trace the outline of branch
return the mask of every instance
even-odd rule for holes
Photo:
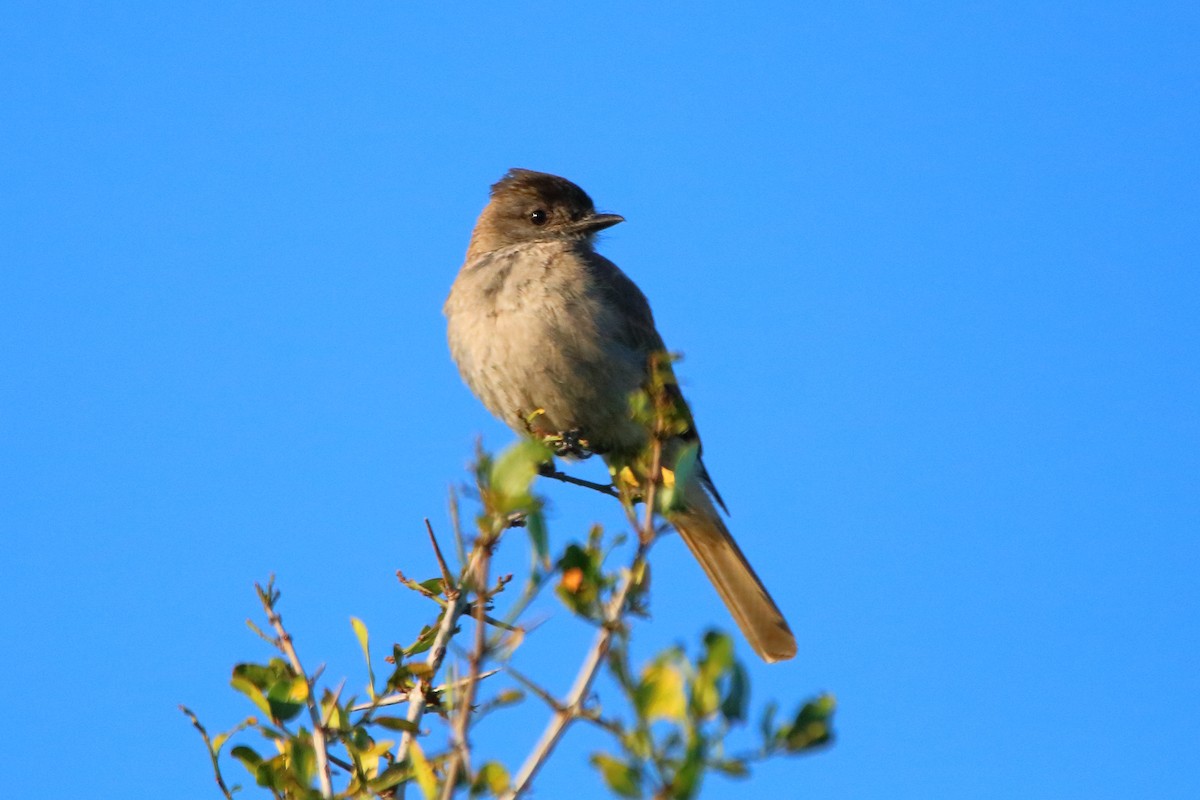
[[[469,672],[462,695],[453,737],[458,756],[450,763],[445,782],[442,796],[444,800],[451,798],[460,773],[470,771],[467,737],[471,708],[481,673],[481,667],[487,651],[485,619],[485,609],[490,595],[487,589],[491,550],[496,538],[491,536],[488,541],[476,544],[476,549],[481,553],[478,566],[471,576],[474,584],[475,600],[474,608],[476,625],[474,646],[469,659]],[[465,595],[468,588],[464,585],[461,593]]]
[[[602,484],[575,477],[555,469],[552,464],[543,464],[539,471],[540,476],[593,490],[611,497],[619,497],[618,491],[611,485]]]
[[[327,799],[332,798],[333,794],[323,721],[313,697],[314,687],[304,670],[293,646],[291,638],[284,628],[281,617],[273,606],[280,595],[273,590],[273,578],[265,590],[256,582],[255,587],[271,625],[278,635],[276,644],[288,659],[293,669],[306,683],[306,695],[305,700],[313,727],[312,735],[319,783],[321,788],[321,796]]]
[[[206,730],[192,711],[183,705],[179,705],[180,710],[188,717],[203,739],[209,754],[216,782],[222,793],[227,800],[233,800],[233,795],[223,779],[218,760],[219,748],[215,748]],[[238,726],[235,731],[249,726],[249,720]],[[222,743],[228,739],[229,734],[221,736]]]
[[[428,677],[419,678],[417,684],[409,693],[409,705],[406,718],[413,728],[402,733],[397,752],[397,762],[402,763],[407,759],[415,731],[419,725],[427,703],[427,695],[433,678],[440,669],[448,649],[448,644],[458,621],[467,606],[467,593],[461,586],[457,589],[447,586],[447,594],[453,593],[450,604],[443,610],[443,616],[436,635],[425,662],[428,668]],[[470,562],[463,573],[468,574],[473,568],[481,549],[477,548],[472,552]]]
[[[368,711],[377,708],[400,704],[411,698],[412,693],[408,691],[400,691],[373,701],[361,703],[347,708],[352,712]],[[452,683],[447,683],[434,687],[433,691],[438,692],[457,689],[465,685],[466,678]],[[499,668],[482,673],[477,677],[481,680],[499,673]]]
[[[575,720],[584,716],[583,706],[593,682],[617,632],[628,594],[644,573],[646,556],[654,541],[654,508],[656,489],[660,479],[662,446],[661,439],[654,438],[652,462],[645,499],[645,514],[640,526],[636,525],[636,518],[630,510],[631,518],[639,532],[639,544],[624,581],[611,599],[605,611],[605,620],[577,675],[567,699],[554,714],[537,744],[522,766],[510,791],[503,796],[504,800],[513,800],[528,790],[538,771],[548,758],[569,725]]]

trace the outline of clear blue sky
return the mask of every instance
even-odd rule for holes
[[[461,480],[477,434],[496,449],[512,438],[462,386],[446,352],[441,306],[490,183],[513,165],[565,174],[626,220],[601,245],[649,294],[667,343],[687,354],[682,371],[734,529],[800,634],[801,657],[783,666],[751,665],[756,698],[798,699],[825,688],[840,698],[837,747],[815,758],[771,763],[749,785],[766,797],[1200,797],[1200,276],[1200,11],[1195,3],[790,4],[463,4],[217,4],[12,2],[0,8],[0,630],[7,730],[1,755],[6,796],[46,795],[56,775],[91,798],[216,797],[199,741],[175,706],[185,701],[216,729],[247,711],[226,683],[232,663],[266,655],[241,621],[255,610],[251,582],[276,571],[303,655],[357,685],[364,679],[348,617],[364,617],[382,657],[392,637],[406,639],[428,610],[395,584],[394,569],[432,575],[420,519],[446,527],[445,488]],[[656,550],[655,618],[636,631],[638,655],[730,620],[674,537]],[[597,739],[575,731],[541,784],[541,797],[600,797],[599,782],[583,761]],[[555,541],[581,535],[589,521],[620,522],[610,504],[548,486]],[[480,731],[502,757],[517,761],[545,718],[533,705]],[[528,659],[580,649],[589,634],[548,602],[549,621],[528,645]],[[714,780],[706,797],[732,797],[742,788]],[[564,687],[575,666],[566,658],[549,680]]]

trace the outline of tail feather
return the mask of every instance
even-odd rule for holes
[[[688,486],[685,509],[671,514],[669,518],[703,569],[751,646],[759,656],[769,663],[789,659],[795,656],[797,651],[796,641],[783,615],[735,542],[708,495],[698,482]]]

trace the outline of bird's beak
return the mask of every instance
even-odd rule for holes
[[[594,213],[572,223],[568,226],[572,231],[585,234],[592,234],[615,225],[624,221],[622,216],[614,214],[604,214]]]

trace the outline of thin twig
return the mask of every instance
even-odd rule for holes
[[[470,578],[474,585],[475,599],[474,607],[476,628],[474,646],[469,659],[469,671],[463,691],[454,732],[455,747],[458,755],[450,764],[444,786],[443,799],[448,800],[453,796],[454,789],[460,774],[470,772],[469,750],[467,736],[472,705],[480,676],[482,664],[487,652],[485,610],[489,596],[487,587],[491,553],[496,539],[492,537],[485,541],[476,543],[476,547],[482,554],[477,567]],[[463,594],[468,589],[464,585]]]
[[[448,587],[453,584],[453,578],[444,559],[442,552],[438,543],[429,519],[424,520],[431,544],[433,549],[446,586]]]
[[[366,711],[375,708],[401,704],[410,698],[412,693],[408,691],[402,691],[377,699],[376,701],[361,703],[347,709],[351,712]],[[442,692],[459,688],[465,680],[454,683],[442,684],[433,688],[433,692]],[[481,680],[499,673],[500,669],[493,669],[478,675]]]
[[[232,793],[225,783],[220,769],[218,757],[218,748],[214,748],[211,740],[206,730],[192,711],[181,704],[180,709],[190,720],[202,737],[210,757],[216,783],[227,800],[233,800]],[[239,725],[234,731],[238,731],[249,725],[249,720]]]
[[[409,704],[406,717],[412,728],[402,733],[397,751],[397,763],[402,763],[406,760],[427,704],[427,698],[433,677],[438,673],[446,656],[449,641],[467,605],[468,594],[465,577],[473,573],[478,559],[484,548],[476,547],[471,553],[469,562],[462,573],[464,577],[462,585],[445,587],[449,602],[442,612],[442,619],[425,662],[428,669],[427,677],[419,678],[416,685],[409,692]],[[457,525],[457,503],[452,499],[452,513],[456,542],[462,538]],[[403,784],[399,788],[401,798],[407,785]]]
[[[557,699],[545,689],[529,678],[508,664],[504,664],[504,670],[514,678],[519,683],[545,702],[551,709],[557,712],[561,712],[565,709]]]
[[[569,484],[584,487],[611,497],[619,497],[617,490],[611,485],[602,484],[575,477],[555,469],[552,465],[546,464],[538,471],[541,476]]]
[[[304,670],[292,642],[291,637],[284,628],[281,617],[275,609],[275,603],[279,595],[273,589],[273,582],[269,582],[266,590],[256,583],[256,588],[270,623],[278,635],[276,644],[288,659],[293,669],[306,683],[306,695],[305,700],[313,727],[312,736],[318,776],[322,798],[332,798],[333,794],[325,733],[320,714],[313,696],[314,687]]]

